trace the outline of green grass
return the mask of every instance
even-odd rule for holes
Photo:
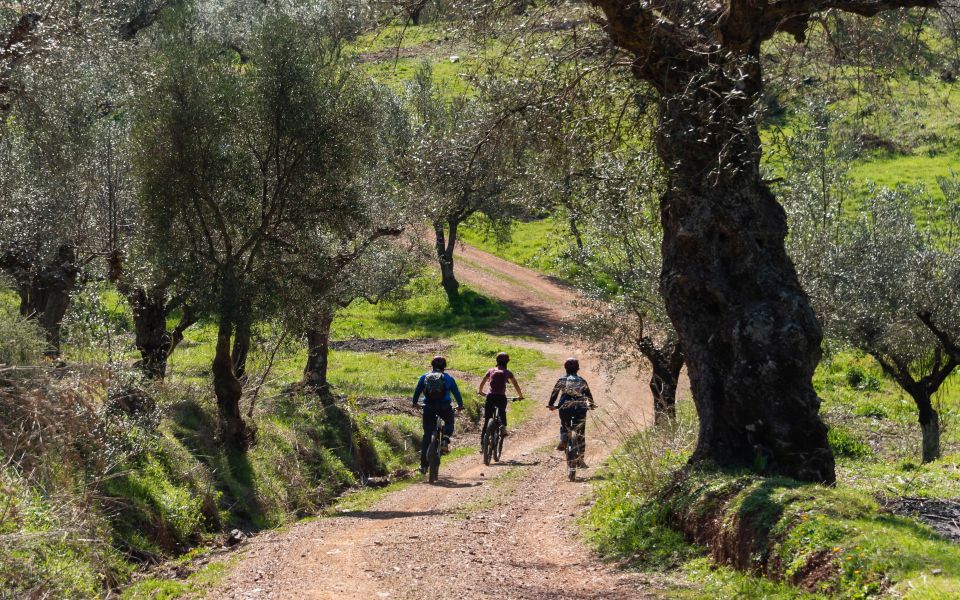
[[[428,338],[437,342],[425,344],[416,352],[402,350],[378,352],[330,351],[328,376],[334,391],[349,396],[372,397],[396,397],[410,395],[417,378],[426,370],[433,355],[441,352],[447,357],[449,368],[453,373],[479,377],[491,366],[496,352],[505,351],[511,355],[511,366],[520,378],[529,378],[549,363],[539,351],[513,345],[509,339],[484,332],[502,322],[508,314],[502,306],[468,288],[462,290],[463,308],[459,311],[452,311],[441,288],[432,275],[423,275],[410,283],[406,300],[376,304],[356,302],[338,313],[333,325],[331,336],[334,340],[356,338],[401,339]],[[187,330],[184,342],[171,357],[172,380],[207,386],[216,333],[212,323],[206,322]],[[267,396],[277,393],[287,382],[298,380],[306,360],[306,350],[300,346],[278,353],[266,391]],[[265,367],[266,354],[259,351],[251,357],[251,368],[254,374]],[[465,396],[472,394],[471,385],[464,382],[460,387]]]
[[[517,221],[511,224],[509,235],[506,239],[495,236],[485,222],[485,218],[481,215],[470,218],[461,229],[461,239],[466,243],[504,259],[548,275],[564,278],[570,274],[564,269],[561,259],[561,250],[568,242],[569,232],[565,225],[552,216],[530,221]]]
[[[229,571],[232,562],[236,561],[238,556],[231,560],[211,562],[196,570],[184,579],[172,579],[161,577],[148,577],[138,580],[124,590],[120,597],[124,600],[135,600],[146,598],[153,600],[172,600],[178,598],[199,596],[205,591],[217,585]]]

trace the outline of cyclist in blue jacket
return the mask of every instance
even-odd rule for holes
[[[427,452],[437,416],[443,419],[444,425],[441,451],[445,453],[448,451],[450,437],[454,430],[454,411],[452,407],[452,400],[456,399],[458,412],[463,409],[463,401],[455,379],[444,372],[447,364],[445,358],[441,356],[435,356],[431,362],[432,370],[421,376],[416,385],[413,396],[413,406],[419,408],[419,401],[422,394],[424,398],[422,417],[423,436],[421,446],[421,459],[420,472],[425,474],[427,465]]]

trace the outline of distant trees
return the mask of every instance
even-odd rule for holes
[[[434,83],[431,67],[424,63],[408,87],[408,101],[413,116],[415,144],[407,171],[412,193],[419,197],[424,206],[433,230],[436,254],[441,274],[441,282],[451,306],[456,308],[460,306],[459,286],[454,269],[454,255],[460,225],[473,214],[482,213],[495,223],[503,223],[523,211],[517,195],[524,170],[524,137],[518,134],[522,127],[523,114],[518,112],[505,116],[478,96],[444,97]]]
[[[0,119],[0,266],[13,280],[21,300],[20,313],[37,320],[46,333],[50,346],[47,352],[56,356],[60,350],[60,325],[85,266],[113,251],[130,219],[133,205],[129,189],[122,189],[123,156],[126,151],[127,122],[113,110],[129,94],[120,50],[93,33],[85,45],[70,37],[70,43],[16,51],[44,53],[43,69],[32,69],[15,60],[18,69],[7,74],[10,79],[5,117]]]
[[[161,50],[158,82],[143,94],[139,113],[137,169],[142,182],[142,206],[145,228],[155,261],[190,293],[192,307],[217,317],[218,332],[212,372],[225,443],[235,448],[244,448],[248,438],[239,407],[252,322],[279,311],[291,278],[309,270],[309,265],[356,222],[365,219],[363,173],[377,162],[385,91],[342,63],[326,44],[291,18],[279,13],[267,13],[240,56],[185,26]]]
[[[960,363],[960,220],[956,198],[943,210],[931,210],[932,201],[905,189],[879,191],[862,204],[860,216],[845,232],[828,271],[831,279],[829,305],[824,314],[826,329],[830,335],[873,356],[884,370],[915,402],[923,438],[922,460],[928,462],[940,457],[940,421],[931,399]],[[913,210],[919,210],[927,218],[944,217],[951,220],[918,223]]]
[[[676,417],[676,395],[684,359],[683,348],[667,316],[658,288],[661,263],[660,245],[662,237],[657,202],[662,176],[655,161],[644,159],[640,152],[629,158],[610,157],[595,167],[577,187],[578,194],[589,208],[577,219],[583,242],[570,252],[574,262],[578,266],[576,279],[590,297],[599,300],[597,313],[580,324],[579,331],[608,359],[623,366],[647,363],[651,367],[650,388],[654,402],[654,418],[657,425]]]
[[[786,245],[829,340],[871,355],[886,373],[915,401],[923,438],[922,457],[925,463],[940,456],[940,422],[932,397],[960,363],[958,348],[960,337],[960,196],[956,181],[941,180],[942,200],[935,200],[923,192],[907,188],[872,190],[866,198],[854,199],[847,170],[852,144],[838,125],[839,120],[820,106],[797,114],[792,134],[781,143],[785,150],[781,191],[791,230]]]

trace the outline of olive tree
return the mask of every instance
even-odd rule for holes
[[[822,332],[783,245],[787,231],[785,214],[760,172],[761,145],[757,120],[763,105],[764,81],[760,55],[764,43],[782,32],[803,41],[812,21],[828,11],[847,12],[866,17],[908,6],[936,6],[935,0],[790,0],[762,3],[732,1],[722,5],[671,1],[590,0],[601,11],[601,25],[613,44],[628,53],[632,75],[656,89],[658,114],[656,146],[668,177],[660,202],[664,235],[661,286],[667,310],[684,346],[689,376],[701,426],[693,461],[711,460],[722,465],[762,465],[765,471],[816,482],[835,482],[834,462],[811,379],[821,356]]]
[[[328,275],[321,281],[316,281],[318,294],[300,324],[300,329],[305,336],[307,345],[307,358],[303,373],[303,385],[325,397],[329,397],[329,383],[327,379],[330,332],[337,310],[348,306],[358,300],[375,304],[384,300],[400,298],[403,294],[403,289],[421,266],[419,254],[414,248],[407,247],[399,240],[386,238],[394,232],[382,229],[373,233],[353,251],[339,254],[328,260],[325,271]],[[378,232],[384,235],[379,239],[374,239]]]
[[[524,176],[524,137],[518,134],[522,131],[522,112],[505,117],[480,94],[444,98],[434,82],[430,65],[423,63],[408,87],[408,99],[413,117],[415,143],[407,170],[412,192],[421,198],[433,230],[436,256],[439,264],[442,285],[453,308],[460,305],[459,284],[454,273],[454,255],[460,225],[474,214],[483,213],[491,222],[501,224],[524,212],[519,196]]]
[[[904,188],[896,190],[882,189],[864,201],[858,218],[845,229],[824,270],[828,283],[822,313],[828,335],[873,356],[882,368],[916,403],[923,440],[922,460],[928,462],[940,457],[940,422],[933,401],[935,394],[960,363],[960,242],[957,229],[960,224],[960,196],[949,194],[946,208],[927,196]],[[950,190],[951,182],[943,182],[944,191]],[[914,212],[922,214],[925,220],[919,221]]]
[[[323,41],[287,15],[269,9],[240,53],[225,48],[188,23],[173,33],[158,57],[158,80],[142,95],[137,127],[138,153],[136,164],[141,183],[141,206],[154,260],[177,279],[180,289],[190,290],[190,302],[199,311],[216,316],[218,332],[212,371],[224,441],[235,448],[245,447],[248,438],[239,407],[242,390],[242,369],[253,322],[280,311],[287,277],[295,267],[308,260],[323,237],[348,227],[363,210],[362,189],[358,176],[369,164],[371,144],[380,131],[383,90],[340,60]]]

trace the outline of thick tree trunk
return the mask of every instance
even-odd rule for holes
[[[939,415],[932,405],[931,395],[915,389],[912,395],[918,409],[918,418],[922,435],[922,463],[928,463],[936,460],[941,457]]]
[[[418,0],[408,5],[408,12],[412,25],[417,26],[421,24],[422,13],[427,4],[426,0]]]
[[[167,319],[171,311],[171,306],[168,302],[166,292],[162,287],[138,288],[131,289],[120,284],[120,288],[127,291],[127,298],[132,310],[135,330],[135,344],[142,357],[138,365],[147,378],[157,381],[164,379],[169,357],[183,338],[185,330],[197,321],[197,316],[188,304],[182,306],[183,313],[176,327],[171,331],[167,331]]]
[[[652,344],[641,344],[641,350],[649,361],[653,370],[649,384],[654,402],[654,410],[655,426],[671,422],[676,418],[676,394],[680,375],[684,362],[684,357],[681,344],[672,341],[661,348],[654,348]]]
[[[441,221],[434,224],[436,240],[436,249],[441,275],[441,283],[447,295],[450,306],[454,308],[460,308],[459,283],[454,274],[454,255],[459,221],[450,218],[448,222],[449,230],[449,237],[445,237],[444,226]]]
[[[784,248],[786,215],[761,178],[759,169],[760,143],[754,120],[755,100],[759,98],[760,80],[759,66],[749,62],[719,67],[691,77],[691,86],[661,94],[657,148],[669,172],[668,189],[661,199],[661,216],[664,232],[661,289],[671,319],[683,344],[692,390],[700,420],[699,439],[691,461],[712,461],[721,465],[748,466],[806,481],[835,482],[834,461],[827,439],[826,428],[818,414],[820,402],[812,386],[812,376],[820,358],[821,330]]]
[[[236,329],[231,357],[235,375],[242,383],[246,381],[246,364],[249,353],[251,341],[251,323],[249,318],[244,315],[237,324]]]
[[[56,257],[49,266],[35,276],[29,287],[21,292],[21,313],[36,318],[44,332],[50,345],[47,354],[51,356],[59,356],[61,341],[61,324],[70,303],[70,297],[76,286],[79,273],[75,252],[72,246],[65,244],[59,248]]]
[[[308,354],[303,376],[303,384],[313,389],[318,393],[325,394],[328,390],[327,372],[328,368],[329,335],[333,317],[332,312],[321,314],[307,332],[307,342]]]
[[[217,341],[212,368],[214,389],[217,401],[222,440],[227,447],[234,450],[245,450],[248,442],[246,428],[240,409],[240,402],[242,394],[242,383],[235,375],[231,353],[232,324],[228,318],[221,317],[219,324]]]
[[[171,347],[171,337],[166,328],[167,310],[166,296],[161,290],[153,289],[149,291],[142,288],[136,288],[127,295],[132,309],[135,333],[135,344],[141,355],[140,368],[146,377],[160,382],[164,379],[168,357]]]

